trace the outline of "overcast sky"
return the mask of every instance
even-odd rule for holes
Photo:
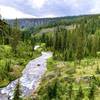
[[[28,18],[45,17],[51,17],[68,16],[84,14],[93,14],[100,13],[100,0],[0,0],[0,12],[3,18]]]

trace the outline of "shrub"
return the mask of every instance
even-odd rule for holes
[[[100,74],[100,69],[98,65],[97,66],[95,73],[97,74]]]

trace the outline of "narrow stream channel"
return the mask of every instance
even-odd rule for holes
[[[50,52],[42,52],[42,55],[39,57],[35,59],[30,61],[26,66],[22,73],[22,75],[19,79],[19,81],[21,88],[22,92],[22,96],[30,96],[33,92],[34,91],[35,91],[38,86],[42,76],[45,72],[46,70],[46,66],[47,62],[46,64],[48,58],[52,57],[52,53]],[[14,90],[16,86],[17,82],[18,84],[18,79],[15,79],[17,80],[11,82],[9,85],[5,87],[0,89],[0,100],[12,100],[13,98]]]

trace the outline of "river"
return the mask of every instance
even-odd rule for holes
[[[22,76],[18,79],[16,79],[17,80],[11,82],[8,86],[5,87],[0,89],[0,100],[12,100],[13,98],[14,91],[17,83],[18,83],[18,81],[19,79],[19,81],[21,88],[23,98],[24,97],[30,96],[37,88],[41,80],[41,78],[45,72],[47,68],[46,69],[46,64],[48,63],[46,63],[48,58],[52,57],[52,53],[50,52],[42,52],[42,55],[39,57],[35,59],[30,61],[26,66],[24,70],[22,72]]]

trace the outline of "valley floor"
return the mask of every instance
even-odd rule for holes
[[[80,96],[84,95],[80,100],[93,100],[88,98],[91,94],[91,99],[93,95],[94,97],[94,100],[100,100],[100,58],[86,58],[82,60],[80,64],[77,63],[77,61],[67,61],[69,62],[56,61],[51,58],[48,61],[48,70],[45,75],[44,74],[43,80],[40,86],[37,91],[37,100],[44,100],[45,97],[48,100],[49,100],[48,98],[52,98],[50,99],[53,100],[69,100],[70,96],[69,98],[69,95],[73,96],[71,97],[72,99],[70,100],[77,100],[79,99],[76,99],[79,92],[81,91],[83,93],[80,93]],[[54,92],[55,90],[56,94],[55,93],[53,97],[53,94],[50,95],[51,92]],[[91,92],[92,93],[91,90],[94,91],[92,95]],[[53,88],[56,88],[56,89],[53,90]],[[72,91],[72,94],[69,94],[71,93]],[[70,93],[69,92],[67,91],[70,91]],[[72,90],[71,88],[72,86]],[[81,90],[80,89],[81,86]],[[56,84],[56,87],[55,86]],[[47,91],[49,92],[46,92]]]

